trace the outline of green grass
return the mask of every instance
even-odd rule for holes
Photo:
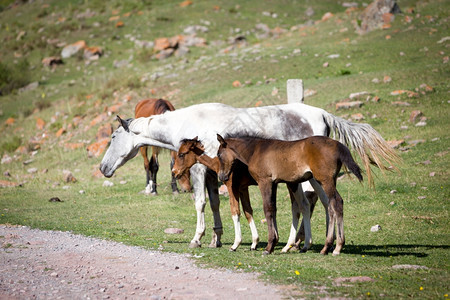
[[[14,84],[11,93],[0,97],[0,154],[13,157],[13,163],[0,165],[1,174],[8,171],[12,177],[1,176],[3,180],[23,183],[23,187],[0,189],[0,223],[20,224],[43,229],[68,231],[171,252],[197,254],[198,264],[255,272],[275,283],[292,285],[304,297],[393,298],[448,299],[450,227],[449,218],[449,91],[448,42],[437,42],[450,34],[448,23],[450,6],[444,1],[397,1],[405,14],[397,16],[390,29],[371,32],[362,36],[355,34],[352,23],[359,13],[346,14],[344,8],[335,1],[298,2],[285,0],[276,2],[234,1],[196,1],[186,8],[181,8],[178,1],[100,1],[49,1],[47,6],[37,2],[23,4],[0,12],[2,63],[14,77],[8,82],[40,81],[37,89],[19,94]],[[244,244],[234,253],[228,252],[235,235],[226,197],[221,197],[221,213],[224,226],[223,247],[219,249],[189,249],[188,245],[195,231],[196,215],[191,194],[171,195],[168,152],[162,153],[159,177],[159,197],[148,197],[137,193],[144,188],[145,177],[141,158],[135,158],[117,171],[111,188],[102,187],[103,179],[92,176],[102,158],[87,158],[86,149],[67,150],[66,143],[93,143],[99,125],[89,126],[92,120],[114,104],[123,103],[119,111],[121,117],[130,117],[138,100],[149,97],[169,98],[177,108],[204,102],[220,102],[242,107],[286,103],[286,80],[290,78],[303,78],[306,88],[316,90],[316,95],[306,98],[305,102],[346,118],[358,113],[388,140],[404,140],[400,173],[377,174],[375,191],[346,178],[339,181],[338,188],[345,201],[345,227],[347,243],[339,257],[318,255],[325,239],[324,210],[319,203],[312,220],[314,244],[310,252],[280,254],[289,234],[290,212],[288,196],[285,187],[280,187],[278,194],[280,242],[272,256],[261,256],[267,237],[259,191],[256,187],[251,187],[251,197],[261,241],[257,252],[250,252],[251,233],[242,219]],[[130,36],[145,40],[178,35],[189,25],[208,24],[209,32],[199,34],[211,44],[203,48],[192,47],[188,56],[158,61],[151,58],[152,51],[135,48]],[[80,57],[69,58],[53,70],[42,67],[41,61],[44,56],[59,55],[61,49],[45,41],[56,38],[68,44],[83,39],[91,46],[102,46],[106,54],[93,64],[86,65]],[[381,99],[379,103],[368,101],[360,108],[336,112],[335,104],[354,92],[367,91]],[[289,31],[277,38],[259,39],[252,31],[257,23],[265,23],[271,28],[279,26]],[[334,18],[299,30],[288,30],[309,20],[303,12],[310,5],[316,13],[311,19],[318,20],[327,11],[333,12]],[[225,53],[227,38],[240,34],[247,35],[248,45]],[[44,141],[36,155],[14,152],[19,145],[27,146],[44,136]],[[334,278],[366,275],[375,281],[335,285]],[[417,127],[408,120],[413,110],[421,110],[427,119],[426,127]],[[202,241],[207,246],[212,232],[212,217],[208,206],[206,210],[207,234]],[[391,96],[390,92],[401,89],[419,91],[419,97]],[[61,172],[70,169],[78,181],[70,184],[63,183]],[[429,268],[417,270],[392,269],[397,264],[421,265]],[[177,235],[163,234],[166,227],[182,227],[185,233]],[[113,68],[114,61],[129,59],[131,68]],[[117,29],[109,18],[117,14],[126,26]],[[97,13],[90,18],[76,18],[88,8]],[[35,125],[37,116],[46,122],[45,130],[38,130]],[[231,86],[234,80],[252,83],[238,89]],[[54,134],[63,126],[68,132],[59,139]],[[434,88],[422,94],[419,86],[424,83]],[[156,80],[144,80],[157,72],[164,74]],[[382,231],[371,233],[370,227],[378,223]],[[10,126],[3,124],[10,116],[17,120]],[[394,101],[408,102],[411,106],[395,106]],[[277,13],[277,18],[264,16],[263,12]],[[58,197],[65,202],[48,202],[51,197]],[[38,173],[28,174],[29,167],[37,167]],[[392,82],[383,83],[383,76],[391,76]],[[74,124],[74,117],[83,118],[78,126]],[[21,75],[24,66],[23,61],[28,62],[28,70]],[[414,146],[407,143],[415,140],[424,140]],[[405,23],[405,15],[412,17],[412,23]],[[114,125],[114,113],[106,120]],[[16,39],[21,31],[27,32],[21,39]],[[30,165],[22,165],[28,159],[34,160]],[[10,2],[2,1],[0,7],[6,7]],[[338,58],[328,58],[332,54],[340,54]],[[222,44],[212,43],[218,40],[226,41]],[[412,6],[414,13],[406,12]]]

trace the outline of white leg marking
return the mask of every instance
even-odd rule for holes
[[[240,222],[240,216],[238,215],[233,215],[232,218],[234,224],[235,234],[235,239],[233,244],[230,249],[231,251],[235,251],[238,248],[241,243],[242,239],[241,227]]]
[[[144,191],[145,194],[148,195],[151,193],[151,180],[150,182],[146,187]]]
[[[205,222],[204,209],[206,204],[205,195],[205,175],[206,167],[199,164],[195,164],[191,169],[191,178],[193,182],[194,195],[195,201],[195,206],[197,213],[197,223],[196,232],[190,244],[190,247],[200,247],[201,245],[200,239],[204,236],[205,232]]]
[[[297,198],[296,198],[294,202],[291,203],[292,219],[290,233],[287,244],[286,245],[282,250],[281,252],[285,253],[288,252],[291,247],[295,246],[295,242],[299,220],[298,216],[300,212],[299,205]]]
[[[249,223],[249,225],[251,230],[252,236],[252,241],[251,250],[256,250],[259,241],[259,237],[256,226],[253,217]]]

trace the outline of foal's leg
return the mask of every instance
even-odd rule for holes
[[[240,193],[239,193],[244,213],[246,217],[250,227],[252,236],[252,241],[251,250],[256,250],[259,241],[259,237],[256,226],[253,216],[253,210],[251,206],[248,189],[248,186],[244,188],[240,187]]]
[[[142,146],[140,149],[141,155],[143,156],[144,162],[144,167],[146,174],[146,187],[144,191],[142,191],[146,194],[150,194],[151,193],[150,178],[150,163],[148,159],[147,152],[148,154],[148,147],[146,146]]]
[[[311,217],[310,204],[308,200],[304,195],[303,190],[301,184],[293,184],[288,186],[293,190],[295,198],[296,199],[303,217],[303,221],[305,233],[305,242],[303,248],[299,252],[306,252],[311,246],[312,242],[311,225],[310,221]]]
[[[214,223],[213,231],[214,229],[212,240],[209,247],[214,248],[222,246],[221,240],[221,236],[223,232],[222,224],[219,210],[220,202],[218,191],[218,184],[217,173],[209,169],[207,169],[206,173],[205,182],[209,197],[210,204],[213,215]]]
[[[294,190],[298,187],[294,186],[293,189],[288,186],[290,185],[287,185],[290,197],[291,203],[292,221],[290,233],[287,244],[286,245],[282,250],[283,253],[287,252],[297,245],[295,245],[296,240],[296,236],[298,225],[300,215],[300,211],[299,204],[297,200],[293,191]]]
[[[315,203],[310,205],[314,206],[316,201],[317,201],[317,195],[318,195],[325,209],[326,219],[326,236],[328,235],[329,221],[329,211],[328,213],[329,200],[321,185],[313,178],[308,181],[309,182],[308,186],[312,187],[314,189],[314,193],[311,195],[315,198],[313,199],[309,198],[310,204],[312,200]],[[300,227],[298,243],[300,243],[302,227],[301,229]],[[333,233],[335,239],[335,235],[334,226],[333,228]],[[313,207],[311,207],[311,216],[313,211]],[[302,225],[303,227],[303,222]]]
[[[343,200],[342,198],[336,189],[335,190],[336,207],[335,208],[336,218],[337,238],[336,243],[336,247],[333,252],[333,255],[339,255],[345,243],[344,227],[343,212]]]
[[[264,252],[262,253],[265,255],[272,253],[276,244],[277,244],[279,238],[277,229],[276,216],[276,197],[277,185],[270,180],[266,180],[258,183],[262,195],[263,203],[263,207],[268,228],[268,243]]]
[[[312,216],[318,197],[317,193],[308,191],[304,191],[304,198],[305,196],[310,205],[310,216],[312,219]],[[295,244],[292,249],[297,249],[298,251],[300,243],[305,240],[305,234],[304,223],[303,218],[299,229],[296,236],[295,240],[296,240]],[[328,212],[326,209],[326,214],[328,217]]]
[[[326,236],[328,232],[329,223],[328,202],[328,198],[323,191],[323,190],[319,183],[313,178],[306,182],[302,183],[302,186],[305,191],[305,194],[311,206],[311,218],[316,203],[319,195],[319,197],[325,209],[326,219]],[[297,243],[296,241],[297,247],[304,239],[304,235],[303,220],[299,231],[297,235]]]
[[[242,239],[241,227],[240,223],[240,219],[239,196],[239,188],[232,184],[233,180],[233,174],[232,172],[229,179],[226,183],[227,188],[229,192],[229,199],[232,218],[234,225],[235,233],[235,237],[234,242],[229,251],[234,251],[238,248],[241,243]]]
[[[151,178],[149,184],[151,187],[151,194],[156,195],[157,193],[157,182],[156,177],[157,179],[157,173],[159,169],[158,156],[159,152],[159,148],[157,147],[152,147],[152,157],[150,161],[150,170]]]
[[[342,203],[340,204],[337,203],[336,194],[336,190],[332,180],[323,180],[322,183],[323,190],[328,198],[329,202],[328,210],[330,219],[328,228],[326,241],[324,247],[320,253],[326,255],[332,249],[335,237],[335,223],[337,220],[339,205],[342,212]]]
[[[174,173],[171,173],[171,183],[172,193],[174,194],[178,194],[179,192],[179,190],[177,186],[176,179]],[[170,170],[172,170],[175,162],[176,153],[175,151],[171,151],[171,157],[170,166]]]

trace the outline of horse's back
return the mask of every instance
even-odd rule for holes
[[[138,102],[135,108],[135,118],[144,117],[148,117],[154,115],[161,114],[167,111],[174,111],[175,109],[171,102],[167,101],[168,100],[152,98],[150,99],[145,99]]]

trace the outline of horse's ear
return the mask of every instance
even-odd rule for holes
[[[127,121],[125,121],[122,119],[121,119],[119,115],[117,115],[117,119],[121,126],[128,132],[129,132],[129,129]]]
[[[192,143],[190,147],[190,150],[195,150],[196,146],[199,144],[198,137],[197,135],[196,137],[195,137],[189,141],[193,142]]]
[[[227,145],[227,144],[223,137],[219,134],[217,134],[217,139],[222,147],[226,147]]]

